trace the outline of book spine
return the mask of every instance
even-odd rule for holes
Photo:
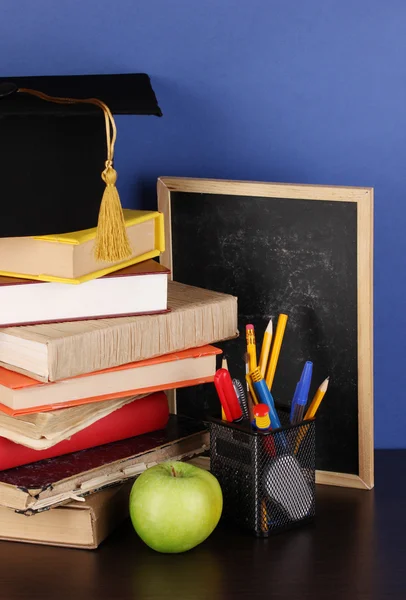
[[[117,366],[179,351],[202,346],[235,337],[238,333],[237,328],[237,298],[225,295],[220,299],[209,303],[205,302],[197,303],[189,310],[176,310],[176,305],[172,302],[170,306],[171,312],[147,318],[136,318],[119,323],[112,321],[109,327],[102,326],[103,321],[96,322],[90,331],[48,341],[48,355],[49,381],[56,381]]]
[[[125,439],[165,428],[169,417],[169,410],[166,396],[162,391],[154,394],[135,400],[73,435],[68,439],[58,443],[54,446],[45,450],[35,450],[0,437],[0,470],[8,469],[94,447]]]

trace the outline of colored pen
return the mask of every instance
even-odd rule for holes
[[[328,376],[322,383],[319,387],[305,415],[304,420],[306,420],[314,418],[328,388],[329,380]],[[295,449],[295,454],[297,454],[301,443],[305,437],[308,430],[310,426],[304,425],[300,430],[297,439]]]
[[[286,314],[279,314],[273,345],[272,348],[268,367],[266,373],[266,384],[269,390],[271,390],[274,379],[277,364],[280,352],[288,317]]]
[[[300,423],[303,419],[306,405],[307,404],[311,381],[312,376],[313,362],[307,361],[304,366],[301,377],[296,389],[295,396],[295,403],[291,412],[291,423],[294,424]]]
[[[291,404],[290,417],[290,421],[292,424],[293,420],[293,415],[297,399],[301,391],[301,387],[303,382],[303,378],[304,378],[306,374],[306,370],[309,368],[305,366],[308,363],[305,363],[305,365],[302,371],[300,379],[296,386],[294,395]]]
[[[258,398],[259,402],[266,404],[269,408],[271,424],[272,428],[276,429],[281,427],[280,421],[276,411],[274,401],[272,395],[267,386],[264,379],[262,378],[261,373],[258,366],[255,370],[250,373],[253,385]]]
[[[300,380],[296,385],[295,391],[293,396],[291,404],[290,416],[290,420],[292,423],[292,419],[295,405],[296,405],[297,398],[300,387]]]
[[[267,367],[270,350],[271,346],[273,331],[273,325],[272,320],[270,320],[264,334],[259,361],[259,365],[261,372],[262,377],[265,377],[266,367]]]
[[[319,387],[305,415],[305,419],[309,419],[314,418],[328,388],[329,382],[329,377],[327,377],[322,383]]]
[[[243,415],[242,410],[238,401],[238,399],[234,389],[229,371],[225,369],[218,369],[214,376],[214,381],[215,387],[225,414],[226,420],[230,422],[237,422],[243,419]]]
[[[251,323],[246,326],[246,334],[247,352],[249,356],[249,369],[250,371],[254,370],[257,366],[256,345],[254,326]]]

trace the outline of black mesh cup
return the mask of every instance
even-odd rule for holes
[[[315,420],[307,421],[300,424],[266,432],[255,432],[247,422],[243,424],[230,423],[216,419],[210,419],[210,469],[218,480],[222,489],[224,502],[223,518],[260,536],[267,536],[312,520],[315,515]],[[282,423],[288,422],[286,415],[279,412]]]

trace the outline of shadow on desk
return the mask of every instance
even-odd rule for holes
[[[5,542],[0,544],[0,599],[41,597],[42,600],[63,598],[161,600],[211,600],[259,598],[308,599],[351,600],[355,598],[374,599],[377,546],[374,510],[374,492],[317,486],[317,516],[314,524],[265,539],[261,539],[221,525],[203,545],[183,555],[162,555],[154,552],[143,545],[127,522],[96,551],[74,550]]]

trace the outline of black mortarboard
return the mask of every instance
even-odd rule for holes
[[[114,247],[119,238],[116,234],[122,223],[121,206],[115,186],[115,172],[112,166],[115,126],[112,114],[162,115],[147,74],[125,74],[121,75],[99,75],[7,78],[0,82],[0,165],[2,181],[0,220],[0,237],[28,236],[70,232],[96,227],[100,213],[98,236],[101,228]],[[99,258],[116,261],[117,253],[123,258],[123,252],[113,248],[112,253],[106,252],[106,242],[104,251],[99,252]]]

